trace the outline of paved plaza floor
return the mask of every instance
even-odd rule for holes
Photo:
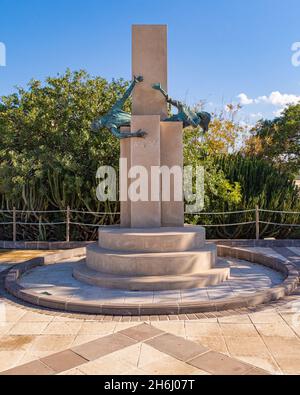
[[[82,315],[45,310],[21,303],[5,294],[2,284],[0,300],[0,374],[58,374],[63,375],[74,374],[78,375],[95,374],[197,374],[201,375],[216,374],[238,374],[242,375],[257,374],[300,374],[300,290],[280,301],[263,306],[215,313],[162,316],[122,317]],[[11,265],[45,253],[41,251],[2,251],[0,257],[0,275]],[[300,248],[292,248],[254,249],[259,251],[287,257],[300,268]],[[280,278],[263,270],[262,279],[269,282],[280,281]],[[244,262],[232,262],[242,270]],[[247,267],[254,271],[254,265]]]
[[[220,264],[229,264],[231,270],[230,279],[216,285],[198,289],[194,289],[162,291],[135,291],[137,292],[101,288],[82,283],[75,279],[72,275],[74,265],[77,265],[81,258],[73,258],[52,265],[35,268],[24,274],[19,282],[20,285],[26,289],[37,292],[39,294],[48,294],[57,297],[62,297],[69,301],[93,301],[101,303],[118,303],[122,304],[139,303],[167,303],[171,301],[176,303],[195,301],[208,301],[233,298],[246,293],[252,294],[274,286],[280,284],[283,280],[283,276],[279,273],[266,267],[261,265],[235,259],[222,259]]]

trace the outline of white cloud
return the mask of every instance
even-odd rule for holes
[[[246,105],[253,104],[254,100],[249,98],[248,97],[245,93],[242,93],[237,96],[240,100],[240,102],[242,105]]]
[[[260,97],[254,99],[250,98],[244,93],[239,94],[238,97],[240,99],[240,103],[243,105],[257,104],[264,103],[270,104],[277,107],[285,107],[290,104],[296,104],[300,103],[300,96],[299,96],[292,94],[283,94],[278,91],[274,91],[268,96],[258,96]]]
[[[273,115],[276,117],[280,117],[282,114],[284,110],[284,108],[281,108],[273,112]]]
[[[250,116],[252,118],[262,118],[263,116],[264,115],[260,112],[256,113],[251,113]]]
[[[282,94],[278,91],[274,91],[276,92],[272,92],[269,96],[262,96],[255,99],[255,103],[262,103],[262,102],[266,103],[271,104],[278,107],[284,107],[290,104],[296,104],[300,102],[300,96],[298,96],[291,94]]]

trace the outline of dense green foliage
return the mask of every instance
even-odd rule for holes
[[[11,210],[14,206],[20,210],[65,210],[68,205],[80,213],[72,213],[71,221],[76,223],[115,224],[119,221],[119,214],[111,214],[119,211],[119,204],[113,202],[99,203],[96,197],[96,171],[99,166],[108,164],[118,169],[119,151],[119,141],[105,129],[96,134],[91,131],[91,122],[98,116],[104,114],[125,90],[128,84],[122,80],[108,82],[102,78],[93,78],[83,71],[73,73],[68,71],[63,75],[47,79],[45,84],[32,80],[27,89],[18,89],[16,94],[0,98],[0,210]],[[184,159],[186,165],[201,166],[205,168],[205,212],[214,212],[253,209],[257,203],[262,208],[278,210],[299,210],[299,199],[292,180],[286,174],[286,161],[279,167],[276,159],[279,154],[281,129],[286,127],[277,120],[272,125],[277,131],[277,149],[264,155],[250,152],[251,143],[246,147],[249,151],[246,156],[230,154],[234,149],[236,139],[241,130],[240,126],[234,122],[233,116],[237,109],[232,107],[225,114],[215,114],[208,133],[204,137],[199,129],[186,129],[184,133]],[[65,236],[65,226],[28,226],[18,225],[18,239],[37,240],[63,240]],[[189,223],[212,224],[253,221],[254,213],[241,215],[201,216],[186,216]],[[254,226],[225,227],[208,228],[208,237],[254,237],[255,230]],[[38,213],[32,214],[18,213],[18,220],[25,222],[57,222],[66,220],[63,213]],[[84,240],[97,238],[97,227],[71,226],[71,239]],[[291,135],[297,136],[298,109],[294,108],[284,114]],[[262,226],[262,236],[286,236],[291,229],[271,226]],[[299,222],[299,217],[264,214],[262,219],[267,221],[292,223]],[[0,230],[0,239],[12,239],[12,227],[1,225]],[[294,166],[294,156],[299,153],[295,144],[288,146]],[[11,213],[0,214],[0,221],[11,221]],[[268,124],[261,122],[257,128],[262,136]],[[81,214],[80,211],[103,212],[108,214]],[[130,100],[124,110],[130,111]]]
[[[192,165],[194,169],[197,166],[203,166],[205,171],[204,177],[205,187],[205,195],[204,197],[205,211],[222,211],[225,206],[236,206],[240,201],[242,197],[241,195],[240,186],[237,182],[230,182],[220,167],[215,164],[214,155],[211,154],[208,148],[209,136],[201,136],[202,132],[198,129],[185,129],[183,141],[184,141],[184,165]]]
[[[10,209],[14,206],[21,210],[64,210],[68,206],[85,211],[105,211],[110,212],[118,209],[117,205],[101,204],[96,200],[96,170],[101,165],[108,164],[117,167],[119,156],[119,142],[109,132],[104,130],[96,136],[91,130],[90,126],[95,117],[105,113],[125,90],[127,83],[121,80],[110,83],[101,78],[92,78],[83,71],[72,73],[68,71],[64,75],[47,79],[44,86],[38,81],[31,81],[27,90],[19,89],[17,93],[6,97],[2,97],[0,111],[0,209]],[[111,217],[83,216],[73,214],[73,222],[106,223],[113,221]],[[46,237],[46,228],[38,228],[34,226],[25,236],[33,239]],[[35,216],[30,218],[23,215],[21,220],[34,222],[52,220],[63,220],[64,217]],[[64,228],[60,229],[47,227],[47,238],[63,238]],[[96,230],[82,228],[78,234],[73,233],[73,237],[85,238],[92,237]],[[24,228],[18,226],[19,236],[24,237]],[[3,232],[10,232],[7,227]],[[7,236],[2,233],[1,237]]]
[[[241,188],[242,198],[238,205],[224,204],[224,211],[243,210],[252,210],[257,204],[260,209],[279,211],[300,211],[300,205],[299,192],[294,183],[294,179],[276,168],[273,164],[261,159],[254,157],[245,157],[240,154],[234,154],[220,156],[215,158],[216,165],[220,167],[228,179],[232,182],[237,182]],[[218,228],[218,233],[219,237],[237,238],[255,238],[255,225],[245,225],[236,227]],[[260,212],[260,221],[267,222],[293,224],[299,223],[299,215],[281,214],[265,212]],[[280,227],[271,225],[261,224],[260,229],[261,237],[286,237],[293,230],[289,227]],[[246,213],[241,216],[240,214],[235,215],[219,216],[218,221],[225,223],[246,222],[255,220],[255,213]]]
[[[259,121],[252,131],[252,135],[246,143],[244,152],[249,155],[253,155],[271,162],[278,168],[294,175],[298,175],[300,170],[300,104],[290,106],[286,109],[281,116],[273,120],[263,120]]]

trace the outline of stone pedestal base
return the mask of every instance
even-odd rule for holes
[[[107,227],[99,230],[99,243],[87,247],[86,264],[75,268],[73,274],[75,278],[89,284],[109,288],[137,291],[164,290],[199,288],[217,284],[228,279],[230,274],[229,266],[216,264],[217,258],[216,245],[205,243],[205,231],[203,227],[185,226],[187,227],[142,229]]]
[[[183,175],[183,126],[181,122],[161,122],[158,115],[137,116],[132,115],[131,130],[136,131],[140,129],[147,133],[145,138],[122,139],[120,143],[121,162],[120,167],[120,189],[121,211],[121,227],[127,228],[178,227],[184,227],[184,218]],[[146,173],[147,195],[145,199],[140,196],[138,200],[131,200],[127,190],[142,176],[137,169],[141,167]],[[129,132],[130,128],[122,128],[121,132]],[[134,173],[129,176],[130,168]],[[153,174],[157,169],[159,174]]]

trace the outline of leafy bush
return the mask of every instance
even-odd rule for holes
[[[280,211],[300,211],[300,206],[299,191],[295,185],[293,178],[288,175],[284,172],[277,169],[274,165],[256,157],[246,157],[239,154],[233,154],[216,157],[215,163],[224,173],[227,179],[240,185],[242,197],[241,201],[236,205],[224,203],[223,207],[223,211],[246,210],[251,210],[257,205],[262,209]],[[213,229],[208,232],[212,237],[241,238],[255,238],[255,225],[239,226]],[[267,222],[293,224],[298,224],[300,215],[282,214],[265,212],[260,212],[260,221]],[[292,232],[292,228],[288,227],[283,227],[261,224],[260,229],[261,237],[272,237],[283,238],[288,236]],[[255,213],[246,213],[242,215],[240,214],[214,217],[215,223],[224,223],[249,222],[255,220]]]
[[[278,168],[294,175],[299,175],[300,161],[300,104],[295,105],[291,105],[284,110],[281,116],[276,118],[273,120],[260,120],[253,129],[251,137],[246,142],[244,152],[248,155],[257,156],[258,158],[262,158],[271,162]]]
[[[99,203],[96,198],[96,171],[99,166],[109,164],[118,168],[119,152],[119,143],[106,129],[97,134],[92,133],[90,126],[95,117],[104,114],[125,90],[127,86],[126,81],[120,80],[109,83],[104,78],[91,78],[85,71],[73,72],[68,71],[63,75],[47,79],[45,86],[38,81],[31,81],[27,90],[19,88],[17,93],[1,98],[0,115],[0,209],[10,209],[14,206],[20,210],[65,210],[68,205],[80,211],[116,212],[119,206]],[[64,239],[64,227],[27,227],[18,226],[19,237],[27,239]],[[114,216],[83,216],[79,214],[73,214],[72,221],[94,223],[114,223],[118,218]],[[21,221],[42,222],[65,220],[59,214],[51,216],[35,215],[29,217],[24,214]],[[94,238],[97,230],[85,227],[80,229],[73,227],[72,237],[78,239]],[[3,229],[0,239],[11,238],[11,226]],[[6,215],[1,219],[6,221],[10,218]]]

